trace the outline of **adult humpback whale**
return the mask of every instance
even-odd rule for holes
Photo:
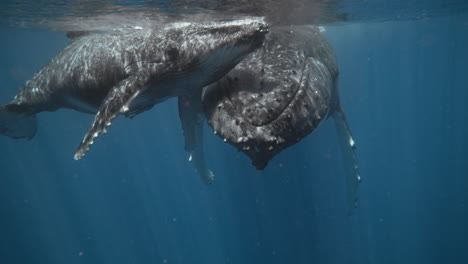
[[[89,149],[99,134],[106,133],[106,129],[119,114],[132,117],[173,96],[192,98],[200,98],[203,87],[221,78],[248,54],[261,45],[268,28],[263,18],[246,18],[232,21],[212,23],[173,23],[146,29],[137,29],[130,32],[117,32],[101,34],[89,33],[79,33],[69,34],[70,44],[55,57],[23,86],[11,102],[0,106],[0,133],[13,138],[32,138],[36,131],[36,114],[43,111],[54,111],[61,108],[68,108],[87,113],[96,113],[94,122],[76,151],[75,159],[81,159]],[[210,182],[213,175],[207,169],[201,173],[205,181]],[[192,116],[183,109],[180,115],[183,122]],[[188,124],[184,132],[189,139],[193,132]]]
[[[219,136],[250,157],[257,169],[263,169],[271,158],[286,148],[298,142],[318,127],[321,122],[331,115],[335,122],[345,163],[348,203],[350,213],[355,208],[357,201],[357,187],[360,180],[354,142],[341,105],[337,86],[338,69],[332,48],[316,27],[307,26],[274,27],[266,37],[262,47],[249,55],[222,79],[206,88],[203,97],[204,108],[208,122]]]

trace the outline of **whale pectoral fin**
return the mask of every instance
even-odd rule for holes
[[[316,98],[315,104],[329,105],[329,110],[334,120],[343,162],[344,164],[347,210],[349,215],[353,214],[358,205],[358,188],[360,180],[358,163],[354,141],[344,112],[341,106],[339,97],[337,84],[326,65],[314,58],[309,57],[304,72],[304,84],[309,85],[309,88],[320,95],[324,96],[320,101]],[[322,112],[318,116],[325,116],[327,112]],[[318,107],[318,109],[327,109],[324,107]],[[329,100],[325,99],[326,94]]]
[[[138,96],[141,91],[145,89],[149,76],[148,72],[142,71],[137,74],[132,75],[120,82],[110,90],[100,107],[95,117],[95,119],[91,127],[88,131],[78,148],[74,157],[76,161],[84,157],[87,151],[89,151],[90,147],[94,142],[94,139],[102,133],[106,133],[106,127],[110,126],[112,121],[120,114],[127,112],[132,101]]]
[[[178,100],[179,116],[181,121],[185,142],[185,149],[190,155],[189,161],[193,164],[202,181],[207,184],[211,184],[214,178],[213,173],[208,168],[205,161],[203,147],[203,126],[204,118],[202,114],[201,96],[200,92],[189,96],[179,96]]]
[[[348,214],[351,215],[353,214],[358,205],[358,186],[361,180],[359,172],[358,161],[357,156],[355,150],[355,143],[353,138],[344,112],[342,111],[341,106],[337,105],[339,109],[335,111],[332,115],[335,122],[337,132],[345,170],[345,177],[346,193],[348,210]]]

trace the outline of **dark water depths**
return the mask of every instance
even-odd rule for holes
[[[26,141],[0,137],[0,264],[49,263],[351,263],[468,263],[468,103],[468,50],[468,15],[464,1],[416,1],[412,6],[405,2],[385,1],[381,5],[368,1],[332,3],[340,8],[332,12],[347,20],[326,24],[326,35],[335,48],[341,72],[340,81],[342,100],[357,143],[363,181],[360,190],[360,207],[353,217],[346,216],[343,173],[333,122],[327,122],[306,139],[277,156],[264,171],[256,171],[247,158],[209,132],[205,137],[207,158],[216,178],[213,185],[205,187],[187,161],[175,100],[165,102],[131,120],[119,118],[86,158],[78,162],[73,160],[74,151],[94,117],[66,110],[39,115],[39,130],[34,140]],[[7,102],[34,73],[67,44],[66,36],[51,25],[81,25],[77,22],[57,24],[50,12],[50,2],[36,2],[30,9],[20,9],[12,4],[1,9],[0,46],[0,102]],[[157,5],[161,3],[135,3],[131,5],[121,3],[112,7],[139,9],[138,4]],[[82,15],[55,1],[55,12],[71,11],[76,16]],[[42,17],[43,24],[33,27],[28,23]],[[166,11],[180,11],[167,0]],[[22,18],[11,24],[20,13]],[[191,4],[208,3],[186,1]]]

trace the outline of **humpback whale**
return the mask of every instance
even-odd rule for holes
[[[340,101],[338,90],[338,69],[334,53],[330,45],[321,33],[319,28],[310,26],[286,26],[284,27],[272,27],[261,48],[250,54],[224,77],[217,82],[205,88],[203,99],[204,111],[209,124],[217,135],[250,157],[254,166],[258,169],[264,169],[272,158],[286,148],[293,145],[312,132],[325,120],[331,116],[335,122],[346,173],[347,198],[350,214],[357,204],[357,187],[360,179],[354,141]]]
[[[189,23],[179,22],[147,28],[139,28],[131,31],[98,33],[86,32],[68,32],[69,44],[20,89],[11,102],[0,106],[0,133],[13,138],[32,138],[36,132],[36,114],[45,111],[54,111],[61,108],[70,108],[81,112],[95,114],[94,122],[76,151],[75,159],[82,159],[98,135],[106,133],[106,129],[118,115],[122,114],[130,118],[171,97],[178,97],[184,100],[195,100],[194,105],[200,102],[202,88],[221,78],[247,55],[261,45],[269,28],[263,18],[250,17],[231,21],[204,23]],[[186,146],[195,144],[196,127],[186,118],[192,118],[190,110],[180,106],[180,117],[184,127],[184,134],[188,142]],[[212,181],[212,174],[207,169],[200,173],[206,182]],[[194,166],[200,170],[203,166]]]

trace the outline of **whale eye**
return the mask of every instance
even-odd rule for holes
[[[166,53],[170,61],[174,61],[178,58],[179,54],[179,52],[177,48],[176,47],[173,47],[169,48],[166,52]]]

